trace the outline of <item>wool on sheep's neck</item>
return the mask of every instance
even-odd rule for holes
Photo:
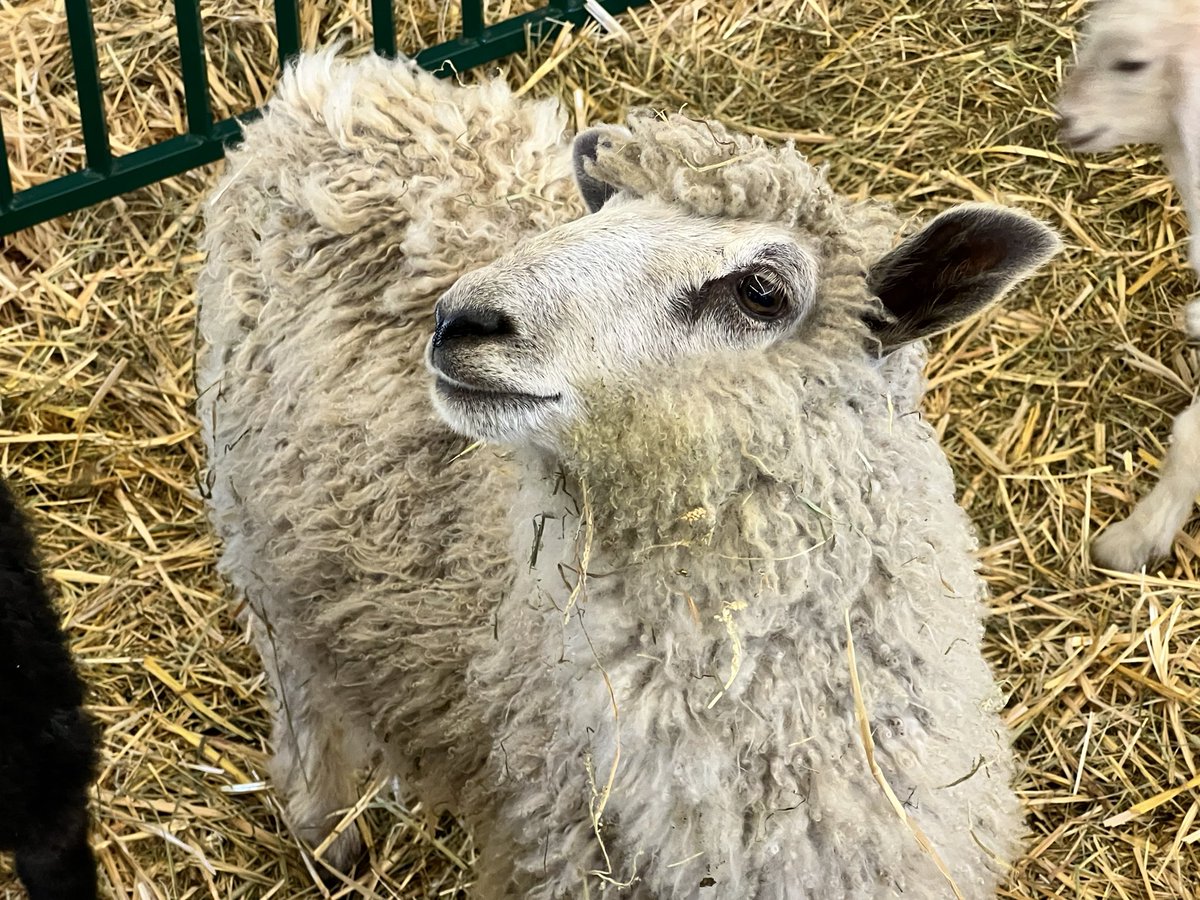
[[[705,636],[724,642],[729,609],[749,609],[747,627],[765,632],[777,626],[775,597],[803,595],[811,566],[841,569],[846,602],[867,588],[875,545],[887,543],[896,524],[875,517],[893,501],[873,507],[871,491],[894,493],[901,487],[871,470],[878,440],[891,444],[876,420],[889,414],[886,383],[866,361],[832,364],[825,355],[796,344],[728,358],[717,356],[673,364],[669,371],[643,373],[637,383],[597,385],[587,399],[587,412],[566,436],[558,455],[524,454],[513,551],[524,572],[516,590],[531,590],[566,613],[600,603],[606,615],[625,614],[630,628],[654,629],[680,617],[691,618]],[[836,612],[825,606],[815,616]]]

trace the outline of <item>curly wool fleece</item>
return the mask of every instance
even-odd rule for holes
[[[313,812],[300,744],[307,740],[329,767],[377,759],[428,804],[446,801],[473,831],[480,851],[474,897],[800,898],[946,897],[949,887],[872,779],[857,731],[846,648],[848,616],[881,771],[911,809],[966,897],[990,897],[1023,832],[1006,733],[991,707],[995,686],[980,653],[984,587],[973,566],[974,539],[932,429],[915,413],[922,348],[910,347],[874,362],[861,313],[878,305],[866,292],[863,273],[889,246],[897,221],[880,206],[845,202],[799,154],[701,122],[634,112],[628,139],[599,152],[593,173],[636,194],[658,196],[693,213],[779,222],[815,239],[821,250],[820,304],[796,337],[755,353],[706,356],[596,388],[560,459],[472,451],[434,417],[418,364],[437,292],[460,274],[508,251],[516,240],[575,217],[562,116],[554,104],[517,102],[495,81],[469,91],[440,84],[403,63],[339,63],[324,55],[301,61],[248,138],[210,209],[209,265],[201,290],[201,414],[210,456],[213,521],[225,545],[220,566],[262,620],[258,646],[291,706],[276,717],[274,777],[295,819]]]

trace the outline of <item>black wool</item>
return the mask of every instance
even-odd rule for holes
[[[0,850],[14,851],[17,871],[32,900],[91,900],[97,896],[95,861],[88,842],[88,788],[94,776],[97,757],[97,728],[83,708],[84,690],[38,565],[33,537],[7,485],[0,478],[0,812]]]

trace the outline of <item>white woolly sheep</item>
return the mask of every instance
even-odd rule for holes
[[[1077,62],[1062,87],[1058,105],[1063,143],[1078,152],[1103,152],[1134,142],[1160,145],[1190,222],[1200,221],[1200,0],[1108,0],[1098,5],[1086,21],[1080,40]],[[1200,338],[1200,300],[1188,306],[1186,322],[1189,333]],[[1190,241],[1189,262],[1200,273],[1200,242]]]
[[[776,149],[710,122],[633,112],[626,127],[591,130],[568,143],[556,104],[518,102],[496,81],[469,90],[440,84],[405,63],[337,62],[324,55],[301,61],[248,134],[209,210],[207,271],[200,287],[200,412],[208,445],[212,519],[224,544],[219,566],[248,601],[276,703],[274,779],[296,828],[318,843],[355,799],[354,768],[375,763],[428,805],[449,807],[472,831],[479,849],[473,897],[561,898],[604,893],[641,898],[942,898],[949,886],[872,777],[859,731],[846,636],[850,627],[879,770],[921,827],[965,897],[991,897],[1025,830],[994,681],[980,653],[985,588],[973,565],[974,538],[933,431],[918,413],[924,338],[983,309],[1054,254],[1058,239],[1025,214],[975,204],[948,211],[890,251],[897,222],[886,208],[841,200],[791,146]],[[331,848],[344,866],[357,850],[350,830]],[[572,161],[589,215],[568,198]]]
[[[14,852],[17,873],[32,900],[93,900],[97,895],[97,870],[88,839],[88,788],[93,778],[96,760],[97,728],[82,706],[84,690],[54,608],[43,581],[30,528],[7,484],[0,478],[0,849]]]
[[[1171,174],[1193,229],[1200,220],[1200,2],[1196,0],[1106,0],[1091,13],[1081,38],[1077,64],[1061,90],[1062,140],[1075,151],[1101,152],[1132,143],[1161,144]],[[1132,572],[1170,551],[1175,535],[1183,525],[1200,490],[1200,410],[1193,406],[1177,417],[1173,427],[1173,444],[1164,463],[1162,478],[1126,520],[1108,528],[1093,544],[1092,557],[1104,567]],[[1185,328],[1191,337],[1200,340],[1200,299],[1192,299],[1184,309]],[[1200,242],[1193,238],[1189,246],[1189,264],[1200,273]]]

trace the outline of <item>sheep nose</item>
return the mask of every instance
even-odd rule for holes
[[[515,330],[510,318],[498,310],[474,307],[465,307],[446,312],[439,306],[435,313],[435,330],[432,341],[434,349],[442,348],[449,342],[468,337],[481,338],[494,338],[513,334]]]
[[[1070,132],[1074,123],[1074,120],[1072,116],[1060,113],[1059,116],[1059,120],[1060,130],[1065,133]]]

